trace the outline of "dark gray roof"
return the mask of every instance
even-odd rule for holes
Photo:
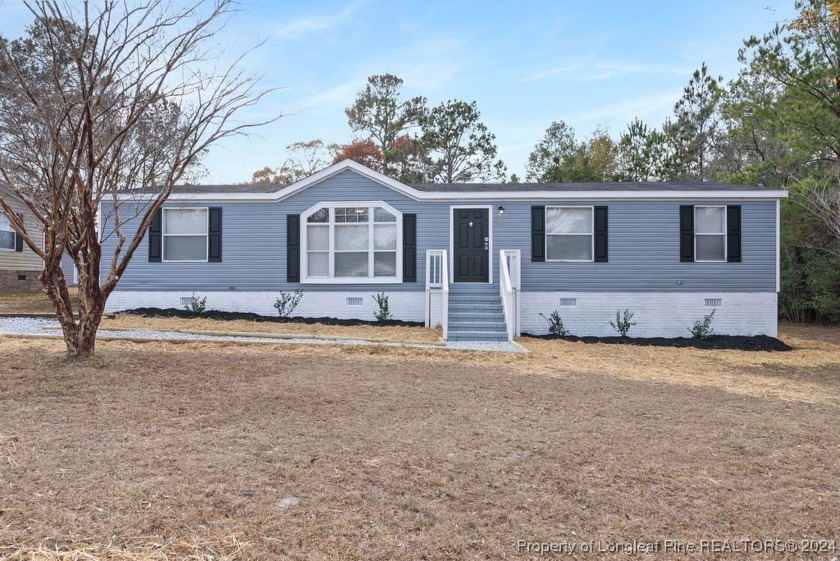
[[[258,185],[250,184],[238,184],[236,185],[178,185],[173,187],[173,192],[177,193],[192,194],[210,193],[215,194],[232,194],[239,193],[243,194],[256,193],[272,193],[281,189],[286,186],[282,184],[262,184]]]
[[[419,190],[429,192],[447,191],[454,192],[487,192],[510,191],[581,191],[654,191],[658,190],[669,191],[673,190],[682,191],[740,191],[773,190],[762,186],[749,186],[709,182],[598,182],[576,183],[487,183],[433,184],[427,183],[410,185]]]
[[[720,183],[691,181],[693,182],[605,182],[571,183],[472,183],[446,184],[424,183],[408,184],[413,188],[425,192],[451,192],[455,193],[472,192],[485,193],[519,191],[523,192],[534,191],[578,192],[599,191],[631,192],[636,191],[746,191],[775,190],[775,188],[760,186],[750,186]],[[236,185],[182,185],[173,187],[173,193],[194,194],[260,194],[276,192],[286,186],[282,184],[266,184],[260,185],[238,184]]]

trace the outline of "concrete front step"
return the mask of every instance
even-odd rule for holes
[[[478,298],[499,298],[499,291],[497,290],[480,291],[470,290],[471,291],[457,292],[450,292],[449,295],[450,298],[469,298],[473,297]]]
[[[504,315],[502,311],[492,311],[470,310],[471,311],[455,312],[451,312],[449,315],[449,321],[453,323],[456,322],[497,322],[504,323]]]
[[[501,299],[497,296],[493,297],[485,298],[468,297],[470,298],[450,297],[449,301],[450,307],[467,306],[465,305],[474,306],[501,307],[502,305]]]
[[[449,325],[449,329],[459,331],[459,330],[474,331],[506,331],[506,325],[504,322],[492,321],[450,321]]]
[[[453,294],[499,294],[499,287],[492,285],[482,285],[481,287],[473,288],[474,287],[464,288],[457,287],[454,285],[450,285],[450,293]]]
[[[452,305],[449,306],[449,315],[451,320],[453,315],[481,314],[482,316],[503,314],[503,308],[499,305],[492,305],[462,304]]]
[[[448,334],[448,340],[455,341],[506,341],[508,340],[506,332],[501,333],[489,332],[461,331],[457,332],[450,331]]]
[[[497,286],[483,283],[459,283],[450,286],[449,301],[449,324],[448,339],[454,341],[494,342],[501,341],[508,341],[503,309]]]

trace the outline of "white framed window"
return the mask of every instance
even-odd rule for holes
[[[209,213],[208,208],[164,208],[162,212],[163,262],[208,262],[208,245]]]
[[[569,207],[547,206],[545,209],[546,261],[585,262],[592,262],[594,254],[594,206],[573,206]]]
[[[695,261],[700,262],[723,262],[727,261],[726,236],[726,206],[694,206],[694,227]]]
[[[382,202],[364,202],[360,203],[343,202],[339,203],[320,203],[301,215],[302,265],[302,283],[387,283],[402,282],[402,213]]]
[[[15,251],[16,233],[5,213],[0,211],[0,250],[11,251]]]

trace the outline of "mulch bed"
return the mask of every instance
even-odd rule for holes
[[[362,325],[385,326],[422,327],[424,323],[398,320],[388,320],[384,322],[362,320],[358,319],[342,319],[327,317],[314,318],[306,317],[291,317],[265,316],[254,313],[217,311],[218,310],[208,310],[200,314],[182,309],[137,308],[120,312],[122,313],[151,318],[180,318],[184,319],[201,318],[229,321],[242,320],[267,323],[318,324],[340,326],[358,326]]]
[[[542,335],[522,334],[523,337],[552,340],[557,339],[572,342],[595,343],[686,348],[757,351],[791,351],[792,347],[773,337],[763,335],[755,336],[741,336],[717,335],[706,339],[688,338],[660,338],[610,337],[596,337],[592,336],[582,337],[574,336]]]

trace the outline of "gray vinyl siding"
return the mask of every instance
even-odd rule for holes
[[[552,206],[544,201],[416,201],[348,169],[280,202],[237,202],[186,204],[174,201],[167,206],[223,206],[223,258],[221,263],[148,263],[148,245],[144,240],[118,286],[121,290],[234,291],[275,291],[301,288],[306,291],[408,291],[425,289],[425,252],[430,249],[450,249],[450,218],[452,206],[492,206],[492,276],[497,280],[499,249],[520,249],[522,257],[522,291],[705,291],[776,292],[776,201],[580,201],[562,205],[609,206],[609,263],[531,263],[531,205]],[[300,214],[321,202],[362,202],[383,201],[403,213],[417,213],[417,282],[396,284],[286,284],[286,214]],[[742,263],[681,263],[679,259],[679,205],[684,204],[741,204],[742,208]],[[108,263],[113,246],[113,238],[105,242],[103,263]],[[505,207],[505,214],[498,215],[499,204]]]
[[[699,291],[776,292],[776,201],[687,201],[602,201],[559,203],[563,206],[608,205],[608,263],[531,262],[530,225],[530,205],[505,204],[506,211],[502,220],[512,222],[500,249],[522,249],[522,291],[585,291],[629,292],[638,291],[674,292]],[[703,205],[739,204],[742,208],[742,263],[680,263],[679,238],[679,206],[688,204]],[[555,204],[539,202],[548,206]]]
[[[68,285],[75,286],[77,283],[77,277],[75,265],[73,261],[71,256],[66,253],[62,256],[61,263],[61,267],[65,276],[66,281]]]
[[[355,284],[349,285],[327,284],[322,285],[312,284],[292,285],[307,291],[325,290],[330,291],[353,290],[378,292],[383,290],[394,291],[425,290],[425,254],[427,249],[449,249],[448,232],[449,228],[447,220],[448,203],[426,202],[416,201],[391,189],[351,171],[344,171],[310,188],[291,196],[280,203],[283,209],[283,227],[285,232],[286,214],[300,214],[319,203],[344,201],[361,202],[381,201],[390,205],[402,213],[417,213],[417,282],[397,284]],[[285,244],[281,249],[281,260],[285,271],[286,255]]]
[[[119,282],[118,290],[175,291],[262,291],[281,290],[281,274],[285,276],[285,260],[282,269],[279,257],[281,244],[285,244],[285,219],[281,222],[281,207],[275,203],[183,203],[174,201],[166,207],[223,207],[222,263],[182,263],[148,262],[148,239],[142,241]],[[103,207],[103,275],[111,260],[116,242],[107,207]],[[136,228],[140,217],[123,226],[122,231],[129,240]],[[131,212],[132,204],[124,204],[121,214],[127,217]]]
[[[387,285],[389,290],[411,289],[412,284],[423,290],[425,281],[425,252],[429,249],[450,249],[450,215],[452,206],[491,206],[493,241],[492,269],[495,281],[498,277],[498,253],[500,249],[520,249],[522,257],[522,291],[705,291],[709,290],[759,292],[776,291],[775,201],[577,201],[573,203],[536,201],[480,201],[424,202],[416,201],[350,171],[345,171],[283,201],[284,215],[300,213],[321,202],[350,201],[384,201],[403,213],[417,213],[418,282],[399,286]],[[531,262],[531,205],[603,206],[609,206],[609,263],[593,263]],[[680,263],[679,258],[679,206],[687,204],[715,205],[728,203],[742,205],[742,263]],[[359,289],[382,289],[382,285],[370,285]],[[317,289],[312,285],[302,285],[304,290]],[[506,209],[503,215],[497,214],[500,205]],[[283,265],[285,261],[285,245],[281,249]],[[336,285],[325,285],[330,290],[336,290]]]

